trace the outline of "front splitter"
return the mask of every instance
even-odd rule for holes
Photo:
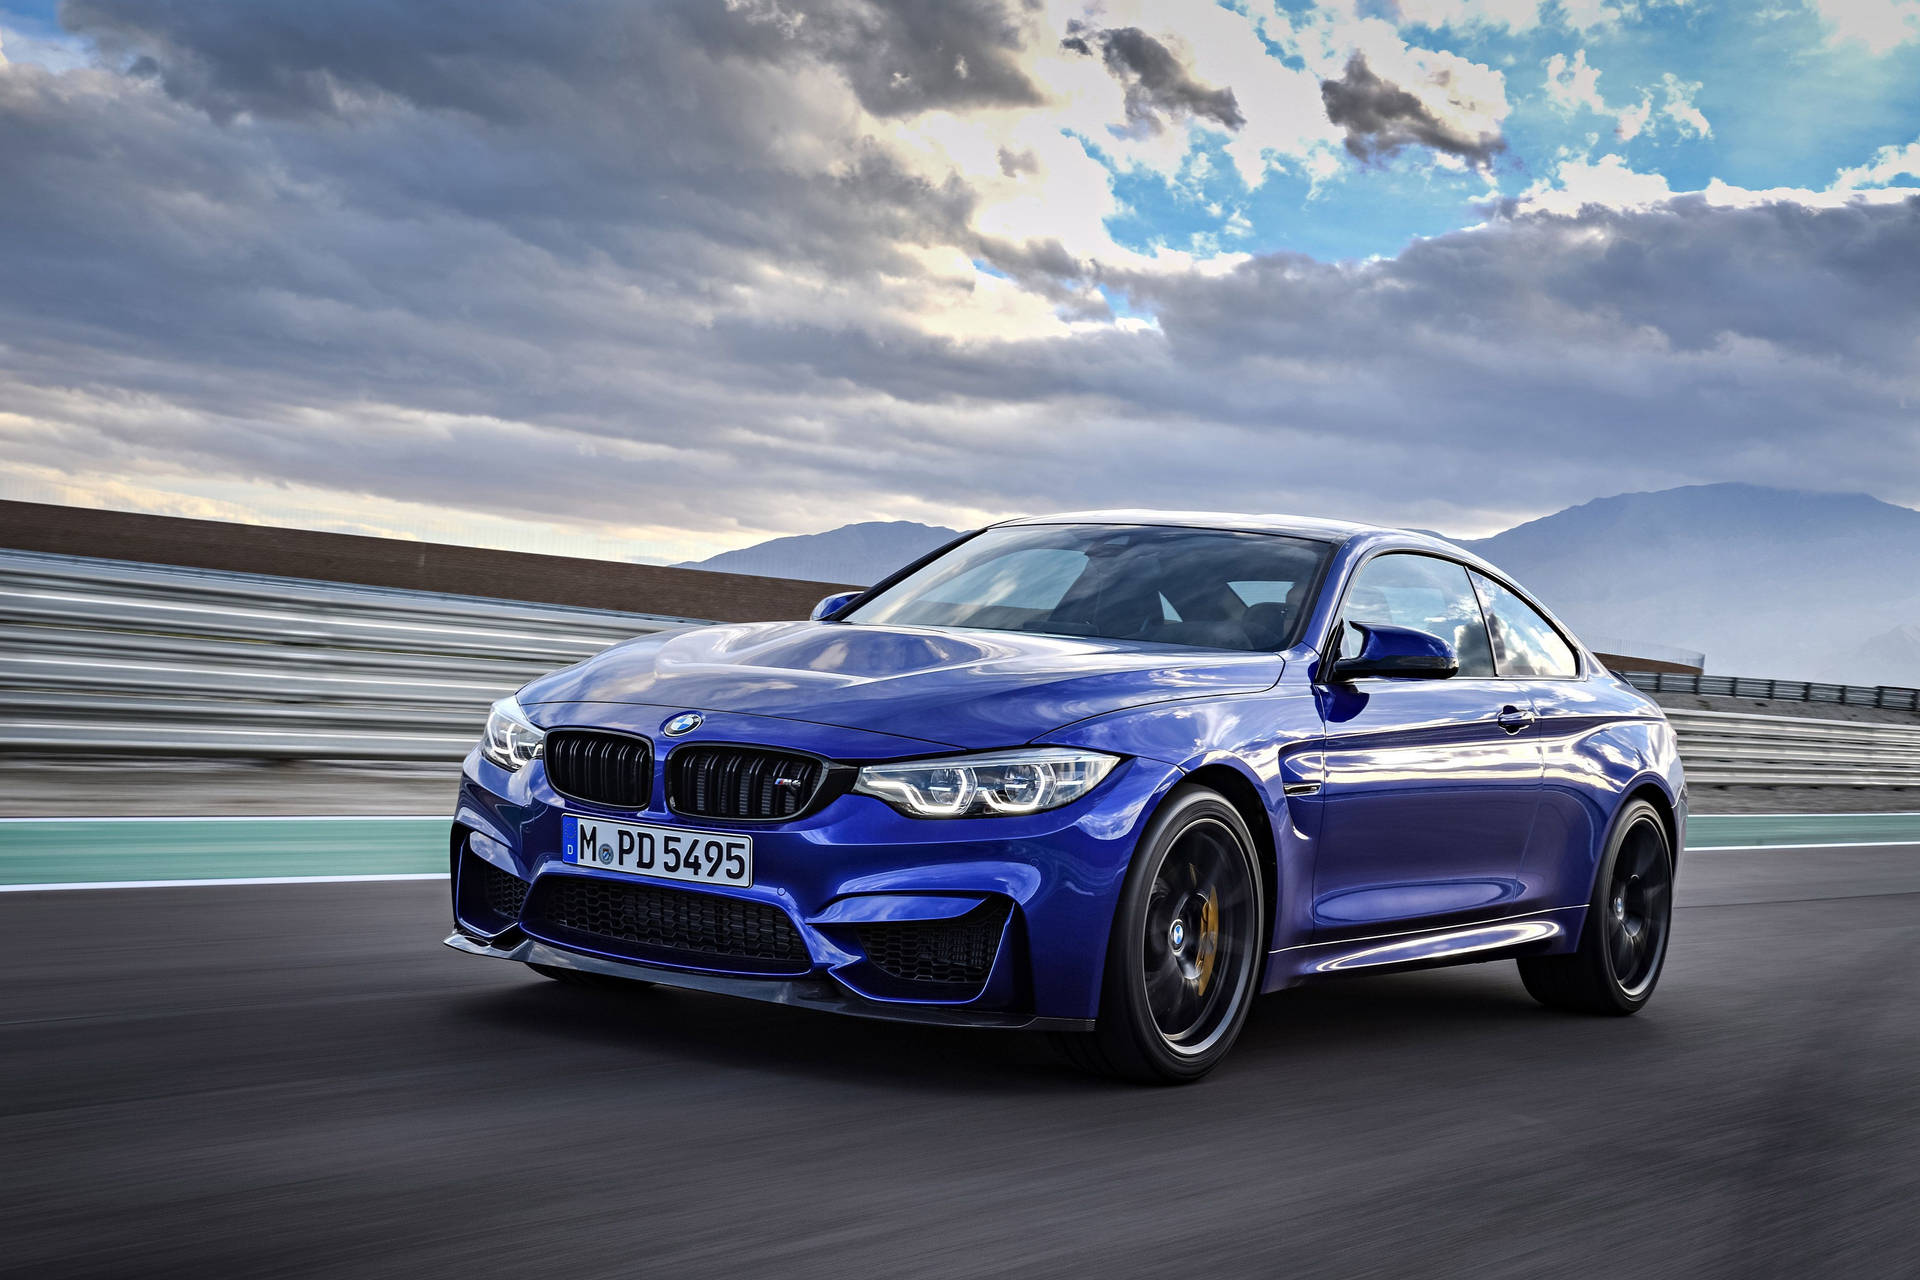
[[[523,935],[510,945],[500,945],[455,931],[443,940],[446,946],[468,954],[649,982],[662,985],[883,1021],[985,1029],[1041,1031],[1091,1031],[1094,1019],[1046,1017],[956,1007],[884,1003],[863,999],[825,977],[769,978],[704,973],[603,958],[561,949]]]

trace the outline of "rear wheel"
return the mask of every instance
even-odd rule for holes
[[[1577,950],[1565,955],[1519,958],[1518,965],[1525,988],[1539,1002],[1550,1007],[1594,1014],[1627,1015],[1638,1011],[1650,997],[1663,969],[1671,923],[1673,856],[1665,825],[1658,811],[1646,801],[1635,800],[1621,811],[1599,870]]]
[[[1264,954],[1262,873],[1253,837],[1236,809],[1216,792],[1196,787],[1176,794],[1154,819],[1127,876],[1110,941],[1096,1031],[1060,1038],[1068,1057],[1081,1067],[1145,1083],[1182,1083],[1199,1079],[1223,1058],[1242,1029],[1257,990]]]

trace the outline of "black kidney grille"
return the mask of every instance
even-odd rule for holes
[[[555,790],[570,797],[619,808],[642,809],[649,803],[652,781],[652,750],[646,739],[585,730],[552,730],[545,736],[543,751],[547,778]]]
[[[804,972],[811,964],[805,944],[788,914],[776,906],[709,894],[568,874],[543,876],[526,915],[527,928],[553,935],[557,941],[575,940],[597,948],[681,962],[765,972]]]
[[[813,800],[826,773],[822,763],[811,757],[751,747],[723,745],[678,747],[667,757],[669,807],[676,813],[693,817],[760,821],[790,818],[801,814]]]
[[[869,962],[891,977],[907,982],[977,986],[985,982],[991,970],[1010,908],[1005,899],[991,899],[962,916],[948,920],[870,924],[859,927],[859,939]]]

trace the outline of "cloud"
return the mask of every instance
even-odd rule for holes
[[[1643,89],[1639,103],[1620,108],[1609,107],[1598,89],[1600,70],[1588,64],[1585,49],[1579,49],[1571,59],[1557,52],[1546,61],[1544,86],[1548,103],[1567,117],[1583,110],[1615,119],[1615,137],[1624,143],[1641,135],[1658,116],[1668,122],[1677,135],[1704,138],[1712,137],[1711,124],[1694,104],[1695,95],[1704,87],[1701,82],[1685,81],[1669,71],[1663,75],[1658,87],[1663,99],[1656,105],[1654,89]]]
[[[1642,20],[1650,10],[1682,7],[1692,0],[1392,0],[1385,8],[1403,25],[1463,29],[1500,29],[1516,34],[1527,34],[1546,21],[1584,33]]]
[[[1125,112],[1131,126],[1157,133],[1164,129],[1169,121],[1185,116],[1208,120],[1233,131],[1247,123],[1232,89],[1208,87],[1195,78],[1184,61],[1168,45],[1134,26],[1100,30],[1077,21],[1070,24],[1062,47],[1089,56],[1097,49],[1106,67],[1125,87]]]
[[[1329,119],[1346,130],[1345,144],[1350,153],[1361,159],[1378,159],[1417,144],[1456,157],[1477,168],[1487,168],[1506,144],[1500,133],[1468,125],[1460,112],[1437,108],[1421,95],[1385,80],[1371,70],[1364,54],[1354,53],[1340,78],[1322,81],[1322,96]],[[1451,80],[1443,74],[1422,87],[1446,93]]]
[[[1712,137],[1712,128],[1707,119],[1694,104],[1694,97],[1703,87],[1701,82],[1683,81],[1671,71],[1663,74],[1661,87],[1664,95],[1664,101],[1660,109],[1662,115],[1672,122],[1681,136]]]
[[[1567,156],[1554,166],[1553,177],[1537,180],[1510,207],[1512,211],[1577,216],[1590,206],[1613,211],[1647,211],[1670,201],[1675,194],[1662,174],[1635,172],[1621,155],[1608,154],[1595,161]]]
[[[437,510],[448,523],[592,531],[685,558],[737,541],[841,523],[847,512],[957,524],[1023,511],[1121,504],[1320,511],[1472,531],[1619,489],[1734,478],[1920,497],[1911,427],[1920,325],[1920,202],[1911,191],[1678,193],[1612,157],[1573,168],[1487,220],[1376,261],[1331,264],[1292,254],[1130,255],[1100,238],[1110,176],[1061,126],[1123,119],[1128,88],[1098,58],[1060,48],[1070,11],[1007,3],[924,62],[888,62],[846,33],[897,29],[864,5],[493,4],[435,17],[349,0],[319,16],[290,0],[158,6],[91,0],[68,11],[114,51],[95,69],[0,68],[0,473],[68,497],[127,495],[402,528]],[[1497,137],[1505,105],[1497,74],[1426,52],[1367,46],[1366,74],[1407,95],[1452,140]],[[1178,55],[1195,85],[1244,87],[1233,143],[1268,127],[1242,74],[1245,17],[1222,9]],[[1156,102],[1166,133],[1114,145],[1172,145],[1204,113]],[[1381,91],[1369,148],[1421,116]],[[972,83],[1002,53],[1008,73]]]
[[[52,70],[68,70],[87,65],[87,51],[78,41],[44,29],[36,23],[24,29],[0,25],[0,68],[10,64],[32,64]]]
[[[1395,15],[1402,24],[1438,28],[1442,27],[1469,28],[1477,27],[1503,28],[1519,34],[1530,31],[1540,23],[1542,0],[1397,0],[1394,7]]]
[[[1833,185],[1836,190],[1849,191],[1860,188],[1885,187],[1893,186],[1901,178],[1920,178],[1920,139],[1904,146],[1886,146],[1878,149],[1870,162],[1866,165],[1844,168],[1839,172]]]
[[[569,22],[526,3],[398,10],[380,0],[334,0],[323,6],[267,2],[241,17],[228,2],[157,6],[138,0],[67,0],[62,20],[179,97],[224,120],[243,112],[272,116],[344,113],[371,95],[395,95],[422,107],[464,110],[496,121],[521,119],[529,94],[617,81],[621,62],[653,41],[703,56],[734,57],[769,65],[809,56],[836,68],[866,110],[880,116],[993,105],[1038,105],[1043,96],[1023,70],[1021,52],[1032,29],[1032,14],[994,0],[907,0],[889,5],[858,0],[728,0],[706,12],[683,5],[634,7],[596,0],[569,7]]]
[[[1572,59],[1561,53],[1553,54],[1547,62],[1545,86],[1549,102],[1565,115],[1582,108],[1600,114],[1611,114],[1598,89],[1599,70],[1588,64],[1585,49],[1578,49]]]
[[[1808,0],[1828,30],[1832,41],[1837,44],[1857,43],[1876,56],[1886,54],[1903,44],[1920,39],[1920,0]]]

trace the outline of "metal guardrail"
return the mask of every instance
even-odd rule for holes
[[[0,750],[108,754],[452,762],[477,740],[489,702],[539,674],[577,661],[621,639],[698,620],[400,591],[19,552],[0,552]]]
[[[1692,673],[1632,672],[1620,674],[1637,688],[1650,692],[1682,692],[1702,695],[1813,702],[1904,710],[1920,712],[1920,689],[1889,686],[1867,686],[1730,676],[1711,676]]]
[[[1920,725],[1887,724],[1667,708],[1665,715],[1674,728],[1689,783],[1701,785],[1732,784],[1787,786],[1920,786]]]
[[[408,592],[17,552],[0,552],[0,751],[128,756],[223,757],[453,763],[476,741],[489,702],[538,674],[581,659],[620,639],[696,620]],[[1920,727],[1670,709],[1690,779],[1700,784],[1920,786]]]

